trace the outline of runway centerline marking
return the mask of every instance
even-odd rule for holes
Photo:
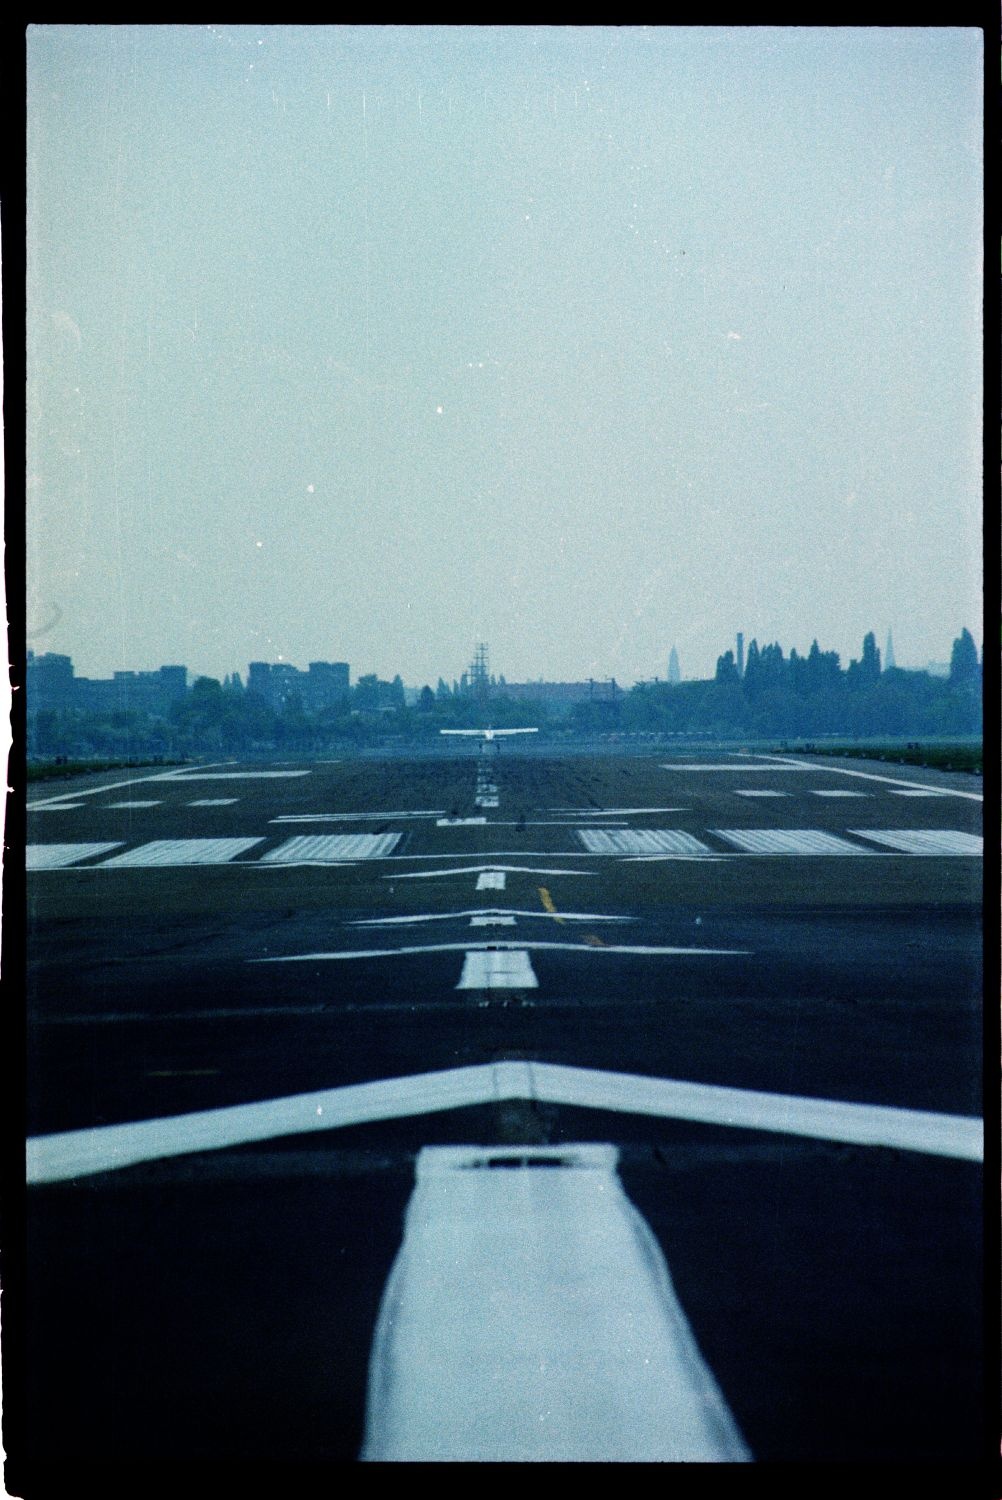
[[[505,889],[505,875],[503,871],[492,870],[480,872],[475,888],[476,890],[491,889]]]
[[[983,1125],[980,1118],[798,1096],[537,1062],[500,1062],[374,1081],[210,1110],[30,1137],[27,1143],[28,1184],[66,1180],[150,1161],[292,1135],[513,1100],[522,1100],[714,1124],[727,1127],[906,1150],[975,1162],[983,1160]]]
[[[525,946],[506,945],[504,949],[492,948],[485,950],[481,948],[470,949],[465,952],[463,969],[455,989],[493,989],[504,988],[525,989],[538,987],[538,980],[533,970],[529,954]]]
[[[593,1144],[558,1148],[423,1147],[417,1161],[415,1187],[407,1208],[402,1244],[385,1287],[371,1353],[363,1461],[744,1461],[751,1457],[681,1308],[659,1243],[621,1187],[615,1147]]]

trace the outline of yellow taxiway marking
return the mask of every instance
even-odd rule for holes
[[[548,889],[540,886],[538,890],[543,905],[545,909],[554,919],[557,923],[563,923],[564,919],[557,913],[554,902]]]

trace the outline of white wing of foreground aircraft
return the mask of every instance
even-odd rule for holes
[[[536,727],[525,727],[527,728],[477,729],[441,729],[439,734],[466,736],[482,738],[486,741],[491,741],[498,737],[539,732]]]

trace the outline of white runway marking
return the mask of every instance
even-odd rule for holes
[[[968,856],[983,857],[983,840],[981,836],[955,830],[927,830],[851,829],[850,832],[911,855]]]
[[[161,805],[161,800],[135,800],[106,804],[107,807],[115,809],[139,809],[153,807]]]
[[[608,832],[604,830],[588,830],[578,829],[576,834],[580,842],[592,853],[637,855],[642,854],[681,854],[691,856],[711,855],[711,850],[693,835],[680,830],[629,830],[622,832]]]
[[[747,759],[741,759],[732,764],[662,763],[661,768],[671,771],[702,772],[734,772],[742,774],[776,771],[791,771],[822,770],[828,768],[803,765],[799,763],[767,764],[751,764]]]
[[[31,871],[64,868],[79,861],[121,846],[122,840],[95,843],[76,843],[30,844],[26,846],[26,870]]]
[[[234,805],[239,799],[235,798],[208,798],[190,801],[187,805],[194,807],[202,807]]]
[[[747,956],[752,950],[667,946],[602,944],[598,946],[581,943],[524,940],[515,942],[499,941],[482,947],[500,950],[523,948],[538,951],[565,951],[584,956],[621,955],[710,957],[714,956]],[[246,959],[247,963],[258,964],[342,961],[361,959],[366,960],[470,950],[471,945],[467,943],[432,943],[419,945],[369,950],[334,950]]]
[[[512,873],[520,873],[558,875],[591,876],[591,871],[515,866],[505,866],[503,870],[491,869],[485,870],[483,866],[455,868],[446,870],[440,869],[416,872],[401,872],[385,876],[384,879],[425,878],[443,878],[454,875]],[[408,858],[421,858],[421,856],[412,856]]]
[[[903,797],[910,797],[929,798],[945,796],[949,794],[940,790],[936,790],[920,788],[918,789],[913,788],[909,789],[892,788],[888,794]]]
[[[259,837],[215,838],[153,841],[102,862],[99,869],[120,868],[163,867],[224,864],[263,840]]]
[[[516,916],[498,914],[496,915],[475,915],[470,917],[470,927],[503,926],[516,926]]]
[[[563,814],[571,818],[601,818],[670,813],[688,810],[680,805],[670,807],[642,807],[601,809],[595,808],[550,808],[549,811]]]
[[[819,830],[807,829],[714,829],[715,834],[745,852],[760,855],[799,856],[822,855],[871,855],[872,851],[862,848],[836,836]]]
[[[538,981],[532,967],[528,951],[524,948],[506,948],[502,951],[467,950],[461,975],[456,989],[537,988]]]
[[[773,789],[742,789],[740,790],[735,790],[733,794],[745,797],[760,798],[779,798],[790,797],[790,793]]]
[[[38,802],[26,803],[27,810],[37,810],[63,803],[72,798],[95,796],[125,788],[132,788],[141,784],[174,780],[178,779],[183,773],[184,767],[179,770],[170,772],[159,772],[146,776],[129,778],[120,782],[104,784],[84,790],[78,789]]]
[[[479,890],[486,889],[505,889],[505,874],[500,871],[484,871],[479,874],[475,889]]]
[[[330,835],[296,836],[287,840],[280,846],[263,857],[261,864],[320,863],[335,863],[345,860],[374,859],[392,851],[402,836],[396,832],[381,834]]]
[[[458,818],[439,818],[436,823],[436,827],[445,827],[479,825],[484,825],[487,821],[485,817],[477,816],[472,817]]]
[[[495,808],[499,807],[499,798],[495,796],[477,796],[475,799],[475,806],[486,808]]]
[[[854,798],[869,797],[874,794],[849,790],[827,789],[809,789],[807,794],[825,798]]]
[[[445,810],[427,810],[425,811],[388,811],[286,815],[279,816],[268,820],[273,824],[292,823],[325,822],[335,823],[365,821],[382,821],[405,818],[417,819],[442,816]]]
[[[363,1461],[743,1461],[750,1456],[677,1300],[661,1247],[620,1186],[615,1147],[589,1145],[558,1148],[424,1148],[419,1155],[402,1245],[385,1289],[372,1349]]]
[[[466,917],[497,917],[502,915],[514,917],[534,918],[550,921],[557,917],[564,921],[624,923],[634,921],[633,917],[603,914],[564,912],[552,912],[539,908],[531,910],[500,908],[479,908],[452,912],[445,912],[373,919],[359,919],[346,924],[355,927],[388,927],[454,920]]]
[[[979,1118],[787,1095],[534,1062],[501,1062],[388,1079],[206,1111],[31,1137],[26,1144],[28,1184],[64,1180],[156,1160],[286,1136],[512,1100],[524,1100],[698,1122],[863,1145],[887,1147],[971,1161],[983,1160],[983,1124]]]
[[[76,810],[84,806],[84,804],[75,802],[51,803],[46,802],[38,804],[27,804],[27,810],[51,812],[56,812],[68,810]]]
[[[781,760],[773,769],[802,770],[811,770],[843,775],[880,782],[885,784],[930,792],[945,796],[954,796],[983,803],[983,794],[974,793],[947,787],[933,787],[903,779],[827,765],[806,764]],[[753,769],[763,769],[761,766]]]
[[[186,772],[182,775],[173,775],[156,779],[169,779],[185,783],[198,781],[215,780],[283,779],[308,776],[313,773],[308,769],[292,770],[247,771],[233,772]]]

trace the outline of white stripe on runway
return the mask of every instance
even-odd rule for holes
[[[560,813],[572,818],[602,818],[667,813],[685,811],[686,807],[672,806],[670,807],[642,807],[601,809],[597,808],[563,808],[555,807],[547,810],[556,813]]]
[[[874,794],[850,790],[828,789],[809,789],[807,794],[825,798],[855,798],[870,797]]]
[[[79,861],[121,846],[122,840],[97,843],[76,843],[30,844],[26,846],[26,870],[31,871],[64,868]]]
[[[333,823],[367,821],[381,821],[404,818],[416,819],[442,816],[445,810],[428,810],[426,811],[374,811],[366,812],[283,815],[270,819],[269,823],[275,824],[292,823]]]
[[[27,810],[35,811],[56,812],[68,810],[77,810],[85,805],[83,803],[73,802],[44,802],[46,803],[30,804],[27,806]]]
[[[366,927],[387,927],[453,920],[465,917],[489,916],[494,917],[503,915],[539,919],[550,921],[556,918],[562,921],[603,922],[623,923],[633,921],[633,917],[603,914],[562,912],[553,912],[537,908],[532,910],[489,908],[480,908],[465,910],[374,919],[360,919],[351,921],[346,925]]]
[[[476,885],[475,890],[490,889],[505,889],[505,874],[500,871],[485,871],[480,873]]]
[[[693,947],[602,944],[598,946],[582,943],[539,941],[499,942],[488,945],[493,949],[523,948],[546,951],[566,951],[586,956],[616,954],[655,956],[747,956],[752,950]],[[464,943],[441,943],[370,950],[334,950],[248,959],[244,962],[255,964],[276,963],[343,961],[357,959],[374,959],[468,950],[471,945]]]
[[[26,809],[30,811],[65,803],[67,799],[100,795],[107,792],[124,788],[132,788],[140,784],[176,780],[184,774],[184,768],[170,772],[159,772],[147,776],[131,777],[120,782],[108,783],[87,789],[77,789],[40,802],[26,803]],[[223,762],[211,764],[227,764]]]
[[[896,788],[891,788],[889,794],[904,797],[918,797],[922,798],[939,797],[949,795],[949,793],[943,791],[923,788],[912,788],[908,789]]]
[[[194,807],[225,806],[234,804],[240,799],[234,798],[208,798],[190,801],[187,805]]]
[[[738,759],[734,764],[662,763],[661,768],[672,771],[701,772],[705,771],[722,772],[735,772],[743,774],[776,771],[799,771],[828,769],[822,767],[801,765],[800,763],[784,763],[780,765],[750,763],[747,759]]]
[[[484,825],[487,821],[485,817],[479,816],[471,817],[454,817],[439,818],[436,822],[436,827],[446,827],[480,825]]]
[[[384,876],[388,880],[396,880],[408,878],[445,878],[449,876],[470,874],[519,873],[559,875],[589,876],[594,873],[590,871],[505,865],[502,872],[493,868],[487,870],[482,866],[441,869],[416,872],[400,872]],[[404,856],[403,858],[421,859],[425,856]],[[546,857],[542,850],[536,857]],[[568,857],[562,850],[559,857]],[[427,856],[432,859],[439,856]],[[549,851],[552,858],[553,851]]]
[[[102,862],[99,868],[105,870],[112,868],[168,867],[199,865],[215,865],[227,863],[246,850],[264,841],[259,837],[217,838],[153,841]]]
[[[622,1189],[616,1169],[619,1154],[612,1146],[588,1145],[556,1149],[452,1147],[423,1149],[418,1158],[414,1191],[407,1210],[403,1243],[385,1289],[371,1355],[363,1461],[744,1461],[751,1457],[684,1316],[659,1244]]]
[[[634,855],[664,853],[691,856],[709,855],[713,852],[693,835],[681,830],[626,830],[622,832],[608,832],[604,830],[577,829],[577,838],[590,853]]]
[[[983,1159],[983,1122],[978,1118],[779,1094],[534,1062],[502,1062],[389,1079],[194,1113],[32,1137],[27,1142],[27,1183],[66,1180],[144,1162],[297,1134],[452,1110],[484,1103],[523,1100],[667,1118],[917,1152],[970,1161]]]
[[[851,829],[850,832],[911,855],[928,856],[964,856],[983,857],[983,840],[981,836],[954,830],[935,830]]]
[[[523,947],[506,947],[503,951],[477,949],[466,951],[461,977],[456,985],[456,989],[537,988],[539,983],[532,967],[528,951]]]
[[[134,800],[105,804],[108,808],[121,809],[139,809],[153,807],[161,805],[161,800]]]
[[[752,854],[790,856],[829,855],[871,855],[873,851],[857,846],[826,832],[810,829],[714,829],[714,833],[737,848]]]
[[[153,779],[165,780],[169,779],[185,783],[198,781],[219,780],[280,779],[302,777],[312,774],[311,769],[222,772],[186,772],[182,775],[172,775]]]
[[[473,915],[470,919],[470,927],[501,926],[516,926],[516,916],[508,914],[495,914],[493,915]]]
[[[336,863],[343,860],[376,859],[391,851],[402,837],[398,832],[381,834],[294,836],[263,857],[261,864],[324,863]]]
[[[805,764],[774,757],[780,763],[770,767],[755,767],[751,769],[762,769],[811,770],[843,775],[885,783],[890,785],[932,792],[946,796],[954,796],[983,803],[983,794],[958,790],[951,787],[931,787],[926,784],[912,782],[904,779],[828,765]]]
[[[735,795],[754,798],[780,798],[789,797],[791,794],[787,792],[770,789],[743,789],[734,791]]]

